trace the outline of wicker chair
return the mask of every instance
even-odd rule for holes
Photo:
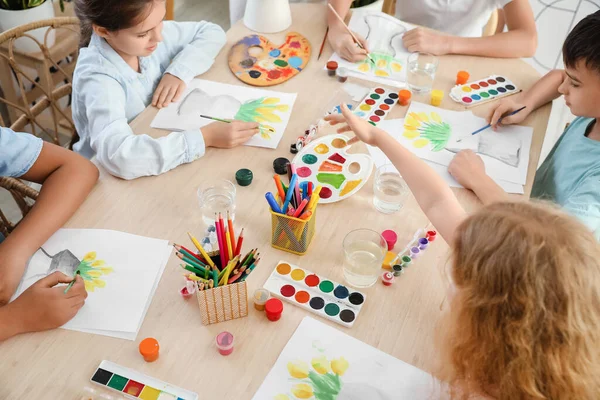
[[[5,177],[0,177],[0,188],[3,188],[9,191],[21,212],[22,217],[25,217],[32,207],[32,202],[36,200],[39,194],[36,190],[28,186],[17,179]],[[0,208],[0,234],[6,237],[14,230],[18,222],[14,223],[10,221]]]
[[[0,97],[0,107],[5,106],[4,118],[0,115],[0,125],[7,126],[16,131],[26,131],[58,145],[67,146],[76,134],[71,115],[70,102],[72,76],[78,53],[79,23],[76,17],[63,17],[39,21],[17,27],[0,34],[0,83],[5,95]],[[25,53],[15,48],[14,41],[20,38],[26,38],[35,42],[41,51],[35,53]],[[43,44],[29,34],[32,29],[47,28]],[[47,46],[49,36],[54,30],[55,42],[51,47]]]

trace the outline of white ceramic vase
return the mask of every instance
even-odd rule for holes
[[[289,0],[247,0],[244,18],[244,24],[250,29],[259,33],[274,33],[283,31],[290,27],[292,21]]]
[[[39,6],[34,8],[23,10],[10,10],[0,9],[0,32],[6,31],[13,28],[32,22],[47,19],[55,18],[54,8],[51,0],[47,0]],[[15,41],[15,48],[20,51],[25,52],[39,52],[40,49],[36,42],[29,38],[25,37]],[[48,28],[38,28],[27,33],[43,44],[45,39],[45,35]],[[50,47],[54,45],[55,37],[55,29],[49,33],[46,46]]]

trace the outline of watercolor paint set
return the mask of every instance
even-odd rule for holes
[[[456,86],[450,91],[450,97],[455,101],[465,106],[473,106],[521,92],[517,86],[506,77],[498,75],[493,75],[483,79]]]
[[[382,120],[383,120],[398,100],[399,96],[397,92],[379,87],[372,90],[361,102],[354,111],[354,114],[366,120],[371,124],[375,126]]]
[[[197,400],[198,396],[196,393],[176,387],[128,368],[123,367],[117,364],[103,360],[91,378],[91,382],[113,391],[118,392],[126,398],[144,400]]]
[[[293,158],[293,163],[296,167],[296,172],[300,180],[311,182],[315,187],[321,186],[319,203],[333,203],[344,199],[359,191],[370,177],[374,164],[369,154],[348,154],[347,136],[340,134],[333,134],[314,140],[305,147]]]
[[[320,276],[303,268],[288,263],[284,261],[280,261],[263,286],[276,297],[332,321],[349,328],[352,326],[366,300],[366,295],[360,292],[349,289],[343,285]]]

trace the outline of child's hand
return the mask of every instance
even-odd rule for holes
[[[50,275],[36,282],[25,291],[13,302],[6,306],[12,308],[13,315],[18,316],[17,321],[21,321],[19,329],[20,333],[53,329],[61,326],[73,318],[84,304],[87,294],[83,280],[80,276],[76,276],[76,282],[65,295],[66,286],[55,286],[60,283],[70,283],[73,279],[60,272],[55,272]]]
[[[350,131],[354,132],[358,139],[370,145],[377,146],[377,135],[382,133],[386,133],[375,128],[366,121],[358,117],[349,110],[345,104],[341,105],[342,114],[331,114],[325,117],[324,120],[329,121],[331,125],[336,125],[344,122],[348,124],[340,128],[336,131],[339,133]],[[356,138],[352,138],[347,144],[352,144],[356,142]]]
[[[513,111],[514,111],[526,105],[521,103],[519,98],[515,96],[515,98],[507,98],[502,100],[494,107],[490,110],[486,119],[491,124],[493,129],[496,130],[499,125],[517,124],[525,120],[532,110],[532,108],[528,107],[518,112],[517,114],[510,116],[507,115]],[[503,114],[508,116],[501,118]],[[500,124],[500,118],[502,119]]]
[[[337,54],[344,59],[353,62],[358,62],[364,60],[368,53],[368,46],[366,40],[356,33],[354,34],[364,48],[363,50],[355,43],[351,35],[344,29],[334,29],[332,28],[328,36],[329,43]]]
[[[479,182],[482,178],[486,176],[484,163],[480,156],[479,156],[471,150],[461,150],[452,160],[448,167],[448,171],[456,180],[460,184],[467,189],[473,189],[477,182]]]
[[[451,45],[452,37],[421,27],[417,27],[409,31],[403,35],[403,46],[410,52],[418,52],[427,53],[435,55],[443,55],[451,52]]]
[[[161,80],[158,85],[153,96],[152,105],[159,108],[167,107],[172,102],[177,102],[186,88],[186,84],[181,80],[173,75],[166,73]]]
[[[200,129],[204,137],[206,147],[231,148],[238,146],[245,143],[253,136],[259,132],[259,124],[254,122],[244,122],[235,120],[230,123],[218,122],[214,122]]]

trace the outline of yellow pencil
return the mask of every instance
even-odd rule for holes
[[[189,233],[187,233],[195,247],[199,250],[202,256],[213,269],[216,269],[216,267],[211,258],[210,258],[196,238],[194,237],[188,232]]]
[[[233,252],[231,244],[230,234],[229,231],[226,231],[226,235],[227,248],[229,259],[230,261],[233,257]]]
[[[232,259],[224,270],[224,273],[222,277],[219,281],[219,285],[225,285],[228,281],[231,270],[236,266],[239,260],[239,256],[237,256],[233,259]]]

